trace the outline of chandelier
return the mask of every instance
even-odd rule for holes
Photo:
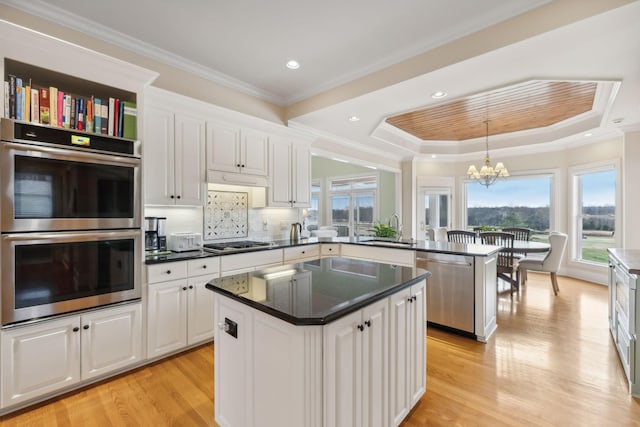
[[[469,179],[476,181],[488,188],[492,184],[499,178],[509,177],[509,172],[502,162],[498,162],[495,167],[492,167],[490,161],[488,144],[489,132],[489,120],[483,121],[486,125],[486,149],[485,164],[481,168],[479,172],[475,166],[476,165],[470,165],[467,171],[467,175]]]

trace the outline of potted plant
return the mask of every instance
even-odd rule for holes
[[[392,239],[396,237],[397,232],[395,227],[383,223],[377,222],[379,223],[374,223],[373,228],[374,236],[382,238],[390,238]]]

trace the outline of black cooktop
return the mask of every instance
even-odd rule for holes
[[[215,243],[208,243],[203,245],[203,249],[207,250],[216,251],[225,251],[241,249],[245,249],[265,247],[271,244],[267,242],[252,241],[248,240],[243,241],[234,241]]]

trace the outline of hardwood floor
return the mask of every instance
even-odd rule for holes
[[[607,328],[607,287],[559,277],[560,294],[554,298],[548,275],[530,273],[528,285],[512,298],[508,293],[500,294],[498,304],[498,330],[488,343],[484,344],[432,328],[428,332],[428,356],[427,393],[403,424],[404,427],[431,426],[640,426],[640,400],[629,397],[622,370]],[[209,344],[169,359],[21,412],[0,418],[0,426],[213,426],[213,345]]]

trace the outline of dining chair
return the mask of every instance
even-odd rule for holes
[[[447,233],[447,241],[455,243],[476,243],[476,233],[471,231],[461,230],[448,230]]]
[[[502,228],[502,231],[514,234],[514,240],[529,241],[530,239],[531,230],[529,228],[513,227],[510,227],[506,228]]]
[[[547,253],[546,257],[542,259],[538,259],[526,257],[520,261],[518,269],[521,273],[523,285],[526,284],[527,276],[527,271],[549,272],[554,295],[558,295],[559,289],[557,279],[557,272],[562,261],[568,238],[567,234],[556,232],[552,232],[549,236],[550,249]]]
[[[518,260],[514,255],[513,249],[514,245],[514,234],[505,232],[481,232],[480,236],[482,244],[501,246],[503,249],[498,253],[497,264],[497,277],[506,281],[510,284],[512,293],[519,290],[520,275],[518,267]]]

